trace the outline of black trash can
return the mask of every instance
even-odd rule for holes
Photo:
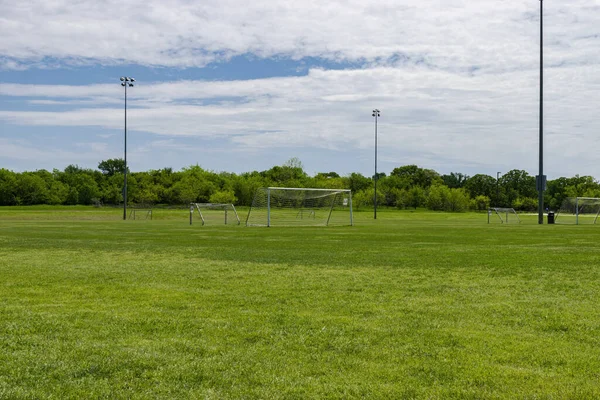
[[[547,213],[547,223],[550,224],[554,224],[555,222],[555,213],[550,211],[550,212]]]

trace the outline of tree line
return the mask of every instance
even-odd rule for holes
[[[511,207],[519,211],[536,211],[538,205],[535,177],[522,170],[512,170],[497,179],[489,175],[479,174],[472,176],[454,172],[442,175],[433,170],[410,165],[394,168],[389,175],[381,173],[376,177],[367,177],[357,173],[341,176],[335,172],[325,172],[310,176],[304,171],[301,161],[294,157],[283,165],[273,167],[264,171],[255,171],[238,174],[205,170],[196,164],[175,172],[170,168],[140,172],[128,172],[128,203],[145,206],[158,205],[182,205],[194,202],[229,203],[244,206],[251,205],[256,188],[273,186],[352,189],[354,208],[372,207],[374,202],[374,179],[377,178],[377,197],[378,205],[402,209],[411,208],[426,208],[432,210],[459,212],[469,210],[487,210],[490,206]],[[88,169],[70,165],[62,171],[55,169],[51,172],[46,170],[17,173],[4,168],[0,169],[0,205],[117,205],[123,203],[124,162],[121,158],[100,161],[97,169]],[[566,197],[600,197],[600,185],[592,176],[577,176],[569,178],[563,177],[548,181],[544,197],[546,208],[557,210]]]

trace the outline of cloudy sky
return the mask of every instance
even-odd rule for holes
[[[355,0],[304,1],[178,0],[79,1],[69,0],[0,0],[0,167],[17,171],[62,168],[72,164],[94,169],[100,160],[123,157],[124,93],[119,76],[135,76],[137,85],[128,89],[128,163],[132,171],[196,165],[215,171],[241,172],[267,169],[298,156],[308,173],[335,171],[343,175],[353,171],[372,176],[374,163],[374,107],[381,110],[378,128],[378,171],[389,173],[395,167],[413,163],[443,173],[490,174],[521,168],[536,176],[538,165],[539,35],[539,0],[381,0],[375,3]],[[600,0],[546,1],[544,7],[545,87],[545,171],[550,178],[580,174],[600,178],[600,126],[597,109],[600,105]]]

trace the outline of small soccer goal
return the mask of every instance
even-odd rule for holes
[[[257,189],[246,220],[246,226],[310,226],[353,225],[352,198],[350,190],[338,189],[292,188],[268,187]]]
[[[521,222],[518,215],[514,209],[515,208],[499,208],[490,208],[488,211],[488,224],[492,223],[511,224],[518,224]]]
[[[566,198],[563,202],[559,210],[556,214],[555,219],[555,224],[597,224],[600,211],[600,198],[582,197],[574,197],[572,198]]]
[[[191,203],[190,222],[192,225],[194,210],[196,210],[201,222],[201,225],[216,225],[220,224],[231,225],[240,225],[241,221],[233,204],[213,203]]]
[[[138,220],[142,219],[146,219],[152,220],[152,209],[131,209],[129,214],[128,219]]]

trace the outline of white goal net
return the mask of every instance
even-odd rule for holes
[[[488,224],[492,223],[513,224],[518,224],[521,222],[517,213],[513,208],[501,208],[495,207],[497,208],[490,208],[488,211]]]
[[[580,197],[575,197],[571,198],[566,198],[563,202],[555,217],[555,223],[560,224],[597,224],[600,211],[600,198]]]
[[[289,188],[270,187],[257,189],[246,222],[246,226],[317,226],[340,225],[353,225],[352,199],[350,190],[335,189]]]
[[[209,203],[192,203],[192,208],[196,209],[202,225],[215,225],[219,224],[232,225],[240,225],[240,219],[233,204]]]

